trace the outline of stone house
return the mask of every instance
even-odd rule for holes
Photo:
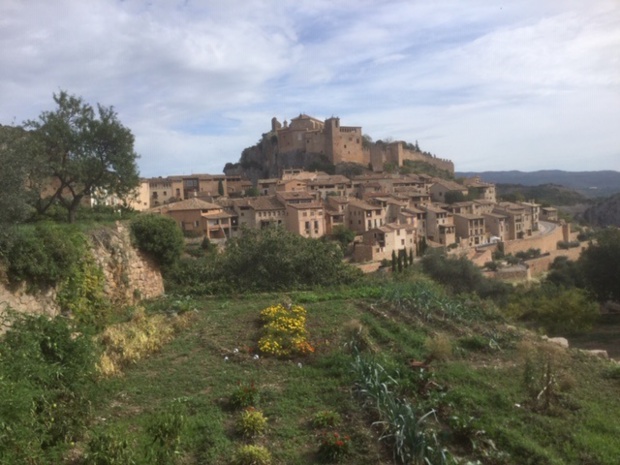
[[[162,206],[155,209],[159,213],[164,214],[173,218],[184,232],[192,232],[198,235],[203,235],[211,239],[225,239],[231,236],[232,223],[230,219],[234,216],[225,211],[222,206],[194,198]]]
[[[348,204],[347,215],[346,219],[348,228],[359,233],[362,233],[371,229],[379,227],[385,223],[383,210],[380,205],[373,204],[359,199],[351,199]]]
[[[412,225],[404,224],[390,223],[377,228],[373,228],[367,231],[362,234],[362,243],[355,243],[354,254],[354,260],[358,262],[370,261],[391,260],[393,252],[398,254],[401,251],[405,251],[407,255],[411,252],[415,253],[415,248],[417,240],[416,228]]]
[[[469,247],[473,247],[479,245],[487,243],[484,216],[465,213],[459,213],[453,215],[456,237],[457,242],[465,241]]]

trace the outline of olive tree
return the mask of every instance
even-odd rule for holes
[[[134,150],[134,138],[130,130],[121,124],[113,107],[108,107],[98,104],[96,109],[79,97],[70,95],[65,90],[53,96],[57,108],[52,111],[44,111],[38,119],[25,122],[24,127],[32,133],[34,146],[37,152],[38,168],[38,186],[35,206],[40,213],[44,213],[53,204],[57,202],[67,209],[69,221],[74,223],[77,209],[84,198],[98,194],[115,195],[123,199],[137,187],[139,180],[136,162],[138,156]]]

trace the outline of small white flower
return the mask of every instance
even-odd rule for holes
[[[235,354],[239,353],[239,349],[237,348],[236,347],[233,351],[234,355]]]
[[[259,355],[257,354],[255,354],[253,358],[254,360],[258,360],[259,359]]]
[[[224,359],[225,362],[229,361],[228,360],[228,356],[225,356]]]
[[[300,368],[302,368],[302,366],[303,366],[301,362],[298,362],[297,366]]]

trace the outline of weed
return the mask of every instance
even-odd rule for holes
[[[442,361],[448,360],[452,354],[452,344],[451,339],[444,334],[438,334],[433,337],[429,338],[425,341],[425,345],[429,353],[429,357],[433,359],[433,360]]]
[[[241,414],[237,423],[237,429],[239,433],[245,437],[254,437],[263,434],[266,428],[267,423],[267,419],[261,411],[256,409],[253,407],[247,407]]]
[[[235,453],[232,461],[233,465],[271,465],[271,454],[265,447],[257,445],[244,445],[239,447]]]
[[[134,458],[133,450],[128,442],[126,438],[121,438],[121,434],[116,432],[112,433],[103,432],[95,433],[89,441],[87,447],[87,451],[84,457],[84,465],[134,465],[136,462]]]
[[[341,434],[337,432],[325,433],[321,436],[321,441],[319,446],[318,455],[321,461],[329,463],[341,461],[345,456],[350,454],[351,450],[351,440],[349,436]]]
[[[233,392],[230,394],[229,403],[234,409],[253,407],[259,403],[260,398],[260,394],[253,380],[248,385],[240,382]]]
[[[321,410],[315,414],[312,418],[312,424],[314,428],[319,428],[323,429],[337,426],[341,423],[341,419],[340,415],[336,412],[331,410]]]
[[[184,425],[186,420],[182,403],[174,402],[164,410],[155,414],[150,420],[146,428],[147,433],[151,439],[151,447],[149,447],[148,452],[156,465],[164,465],[173,464],[179,453],[179,447]]]

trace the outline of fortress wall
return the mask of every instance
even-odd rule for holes
[[[293,152],[299,150],[305,149],[305,142],[304,131],[295,131],[288,129],[278,130],[278,143],[280,152]]]
[[[305,134],[306,142],[305,147],[307,152],[316,153],[325,153],[326,139],[324,133],[321,131],[313,131]]]
[[[532,276],[536,276],[544,273],[548,271],[550,266],[557,257],[562,256],[568,257],[571,261],[576,261],[585,247],[578,247],[565,250],[557,250],[551,252],[547,255],[526,261]]]
[[[440,169],[448,171],[451,173],[454,173],[454,165],[451,160],[433,157],[423,154],[422,152],[412,151],[408,149],[403,149],[403,159],[406,160],[419,161],[427,163],[432,165]]]
[[[540,249],[542,253],[551,252],[557,250],[557,242],[564,240],[564,234],[562,226],[558,226],[550,233],[543,235],[539,235],[527,238],[507,241],[504,242],[504,253],[507,254],[512,253],[513,255],[518,252],[525,251],[531,248],[536,249]]]

